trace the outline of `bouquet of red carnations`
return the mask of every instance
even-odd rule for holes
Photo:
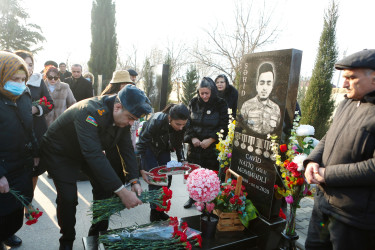
[[[44,95],[43,97],[36,101],[32,102],[33,107],[34,106],[38,106],[38,105],[42,106],[46,106],[47,108],[51,110],[53,107],[53,105],[49,102],[48,102],[46,97]]]
[[[93,219],[92,223],[96,223],[103,220],[108,220],[112,214],[116,214],[120,215],[120,212],[126,208],[119,197],[114,197],[108,199],[98,200],[94,200],[91,205],[90,209],[92,213]],[[168,212],[170,209],[171,203],[170,199],[172,198],[172,191],[166,187],[156,190],[145,191],[141,193],[141,194],[138,198],[144,203],[152,203],[156,205],[156,210]]]
[[[202,239],[198,231],[189,228],[187,223],[185,222],[180,223],[177,217],[170,217],[169,221],[160,221],[142,225],[136,225],[129,227],[107,231],[107,232],[99,236],[99,242],[103,244],[106,249],[164,249],[192,249],[192,244],[198,247],[202,247]]]
[[[27,219],[28,219],[25,224],[27,225],[31,225],[37,223],[40,216],[41,217],[43,214],[43,212],[39,211],[39,208],[35,209],[32,204],[28,201],[26,197],[20,194],[20,192],[12,189],[10,189],[10,193],[26,208],[27,212]]]

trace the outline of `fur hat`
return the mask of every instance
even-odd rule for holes
[[[123,88],[119,91],[118,96],[123,107],[133,115],[137,117],[138,118],[140,118],[152,112],[151,102],[150,101],[142,90],[138,89],[136,86],[129,84]]]

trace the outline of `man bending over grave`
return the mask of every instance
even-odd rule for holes
[[[280,109],[278,105],[269,99],[269,97],[272,91],[274,83],[274,71],[273,66],[269,63],[264,63],[259,66],[256,88],[257,94],[254,98],[245,101],[241,109],[241,114],[245,123],[248,127],[248,128],[257,133],[264,135],[271,133],[277,128],[280,122]]]

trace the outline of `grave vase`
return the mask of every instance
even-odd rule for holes
[[[297,241],[299,237],[295,230],[296,224],[296,213],[299,202],[300,201],[289,204],[289,212],[287,217],[286,226],[284,232],[282,232],[283,244],[281,245],[283,245],[281,249],[290,250],[296,250],[296,241]]]
[[[219,219],[218,216],[211,213],[204,213],[201,215],[200,222],[200,230],[202,233],[202,237],[207,238],[213,238],[215,237],[216,229]]]

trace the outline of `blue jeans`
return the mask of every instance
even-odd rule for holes
[[[147,148],[144,155],[142,155],[141,160],[141,165],[143,170],[147,171],[151,170],[151,169],[162,165],[166,165],[171,159],[171,157],[170,152],[162,152],[157,156],[155,156],[151,149]],[[148,185],[149,190],[157,190],[163,187],[160,186],[152,185]],[[168,176],[168,188],[170,187],[172,179],[172,176]],[[153,204],[149,204],[151,209],[155,209],[157,207]]]

